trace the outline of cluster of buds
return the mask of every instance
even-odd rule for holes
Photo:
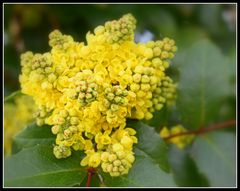
[[[73,38],[69,35],[62,35],[61,31],[55,30],[51,33],[50,32],[49,39],[49,44],[52,48],[53,47],[60,49],[64,49],[68,47],[70,43],[74,42],[73,41]]]
[[[33,117],[36,118],[36,122],[38,126],[42,126],[42,125],[46,124],[45,119],[47,119],[47,117],[51,115],[51,110],[50,110],[47,108],[43,106],[40,106],[36,112],[35,111]]]
[[[51,118],[48,118],[48,123],[50,123],[54,124],[51,129],[52,131],[52,133],[57,135],[56,142],[57,145],[68,146],[68,147],[73,145],[76,143],[81,143],[80,138],[82,133],[78,126],[79,122],[80,123],[79,119],[74,111],[72,110],[66,111],[68,110],[62,109],[61,110],[54,113]],[[72,136],[75,135],[77,136]]]
[[[104,172],[110,173],[111,176],[118,176],[122,175],[127,174],[129,170],[132,166],[133,162],[134,162],[135,158],[132,151],[126,150],[120,143],[116,143],[112,145],[111,149],[102,153],[101,156],[101,162],[102,160],[101,166]]]
[[[166,68],[169,66],[166,62],[164,63],[165,60],[172,59],[174,56],[174,54],[177,50],[177,46],[176,48],[174,40],[167,38],[162,39],[164,40],[159,40],[155,42],[153,41],[149,41],[146,46],[152,51],[148,50],[149,58],[155,59],[153,58],[158,58],[162,61],[165,68]],[[160,61],[156,66],[160,67],[162,65]]]
[[[98,94],[97,91],[97,84],[93,82],[92,83],[88,83],[85,81],[81,81],[80,80],[79,85],[76,91],[77,91],[78,95],[78,101],[83,105],[89,104],[90,103],[95,100],[96,100]]]
[[[175,144],[178,148],[182,149],[184,148],[192,142],[195,136],[193,135],[180,135],[182,136],[178,136],[167,139],[167,143]],[[188,131],[181,125],[177,125],[175,126],[174,126],[169,129],[167,127],[163,127],[161,131],[160,132],[160,136],[161,138],[165,138],[169,137],[173,135],[176,135],[180,133],[184,133]]]
[[[19,96],[14,97],[13,101],[4,103],[4,156],[8,156],[12,151],[12,145],[13,137],[16,135],[24,128],[30,123],[34,122],[34,117],[33,113],[35,113],[38,107],[34,104],[34,100],[29,96],[25,95],[21,95]]]
[[[117,43],[115,42],[121,43],[125,41],[128,41],[133,40],[134,36],[134,31],[136,27],[136,21],[134,17],[130,14],[126,14],[128,15],[124,15],[121,19],[112,21],[109,21],[105,23],[105,29],[108,34],[107,42],[110,43]]]
[[[137,141],[134,129],[126,127],[126,118],[150,120],[153,116],[153,112],[157,109],[159,110],[170,102],[173,102],[176,96],[176,86],[171,79],[165,72],[169,65],[169,60],[173,58],[176,47],[173,40],[165,38],[161,41],[151,41],[145,44],[134,42],[134,31],[136,27],[136,20],[130,13],[117,20],[106,22],[103,26],[99,26],[94,29],[94,34],[88,32],[86,36],[87,44],[75,42],[72,37],[55,30],[49,36],[49,44],[52,48],[50,52],[42,54],[35,54],[28,52],[21,56],[22,73],[20,77],[22,92],[33,97],[40,110],[37,116],[37,124],[41,125],[45,123],[52,126],[52,133],[56,135],[56,144],[54,148],[54,153],[57,158],[64,158],[71,155],[71,150],[82,150],[86,153],[86,157],[81,161],[81,165],[85,166],[96,167],[100,166],[112,176],[119,176],[127,173],[131,167],[134,160],[133,146]]]
[[[172,79],[167,76],[164,76],[162,80],[158,82],[157,87],[153,93],[153,97],[152,101],[153,105],[150,109],[151,113],[152,112],[156,110],[161,110],[163,107],[165,103],[170,106],[174,104],[175,103],[176,95],[176,84],[173,84],[173,83]]]
[[[63,145],[57,145],[59,146],[55,146],[53,152],[56,157],[56,158],[60,159],[61,158],[66,158],[70,156],[71,154],[71,150],[70,148]]]
[[[105,88],[104,93],[105,97],[104,102],[104,104],[106,107],[111,109],[111,111],[117,111],[119,107],[117,106],[122,105],[126,105],[127,103],[127,101],[126,96],[128,95],[128,91],[127,90],[123,90],[120,86],[117,85],[115,86]]]
[[[162,101],[164,97],[166,100],[166,104],[169,105],[173,105],[175,103],[176,97],[176,84],[174,84],[172,79],[170,77],[166,76],[160,81],[162,82],[158,84],[158,87],[159,87],[161,91],[160,92],[158,88],[158,91],[158,92],[162,94],[158,96],[163,98],[162,99]],[[165,101],[161,102],[164,103],[164,102]]]

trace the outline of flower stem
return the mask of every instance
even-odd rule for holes
[[[93,168],[88,168],[87,172],[88,170],[88,177],[86,185],[86,187],[90,187],[91,185],[91,181],[93,176],[95,172],[95,169]]]
[[[236,124],[236,120],[230,120],[220,123],[211,125],[208,127],[204,128],[200,128],[196,130],[184,132],[179,133],[175,134],[169,136],[164,138],[166,140],[171,139],[171,138],[180,136],[193,134],[198,135],[206,133],[214,130],[223,128],[227,128],[231,127]]]

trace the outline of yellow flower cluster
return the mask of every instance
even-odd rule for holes
[[[180,135],[182,136],[178,136],[167,139],[167,142],[170,143],[175,144],[178,148],[182,149],[186,147],[186,146],[192,142],[195,136],[193,135]],[[177,125],[175,126],[174,126],[170,129],[166,128],[168,127],[163,127],[161,131],[160,132],[160,136],[161,138],[165,138],[173,135],[187,132],[187,130],[181,125]]]
[[[5,156],[9,155],[11,154],[12,142],[12,138],[22,129],[29,123],[30,123],[34,120],[33,114],[37,109],[31,97],[29,96],[23,95],[25,96],[19,96],[15,98],[13,104],[12,102],[8,102],[4,104],[4,150]]]
[[[118,176],[127,173],[134,160],[133,144],[137,142],[136,133],[132,128],[126,127],[126,119],[128,118],[148,120],[152,118],[152,114],[155,110],[159,110],[166,104],[171,104],[175,98],[176,94],[176,86],[171,79],[165,72],[169,65],[169,60],[173,58],[176,47],[173,40],[166,38],[155,42],[151,41],[146,44],[138,43],[134,43],[134,31],[136,27],[136,19],[130,14],[126,14],[122,18],[110,22],[106,22],[104,26],[99,26],[94,29],[94,33],[88,32],[86,36],[87,44],[75,42],[71,36],[65,35],[56,30],[49,34],[49,44],[52,48],[50,52],[42,54],[35,54],[27,52],[21,56],[22,72],[20,79],[23,94],[24,93],[32,96],[39,108],[38,118],[37,122],[39,125],[46,124],[52,125],[52,133],[56,135],[56,145],[54,149],[54,153],[57,158],[64,158],[71,155],[71,149],[85,151],[86,156],[80,163],[84,166],[97,167],[101,164],[103,171],[108,172],[113,176]]]

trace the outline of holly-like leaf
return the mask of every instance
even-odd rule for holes
[[[193,44],[189,49],[185,52],[183,61],[180,65],[181,69],[179,84],[179,95],[177,101],[177,107],[181,115],[182,122],[189,128],[198,128],[211,122],[218,116],[221,108],[221,101],[228,95],[229,89],[229,67],[224,56],[223,56],[218,48],[210,42],[206,40],[202,40]]]
[[[14,137],[13,144],[12,154],[19,152],[22,148],[25,148],[37,145],[37,144],[46,145],[51,145],[53,144],[55,140],[55,136],[51,133],[51,127],[47,125],[41,126],[41,127],[36,125],[35,123],[32,124],[28,126],[24,129],[19,134]]]
[[[178,149],[175,145],[173,145],[170,150],[169,155],[169,161],[171,165],[176,183],[180,186],[187,187],[192,187],[209,186],[209,185],[208,181],[204,175],[200,173],[198,168],[197,167],[195,162],[192,157],[188,154],[186,150],[182,150]]]
[[[150,120],[143,121],[150,126],[154,127],[156,130],[160,131],[161,127],[165,126],[169,123],[168,122],[170,116],[170,112],[171,113],[167,107],[163,107],[160,111],[155,111],[153,114],[153,118]]]
[[[46,146],[38,145],[33,147],[27,148],[22,150],[16,154],[6,158],[4,165],[4,186],[7,187],[64,187],[73,186],[82,182],[87,174],[87,172],[84,168],[80,166],[80,161],[83,156],[83,152],[73,152],[70,158],[62,159],[56,159],[53,153],[53,148],[50,146]]]
[[[152,127],[146,125],[141,122],[129,121],[128,124],[129,127],[134,127],[137,132],[138,142],[134,149],[135,157],[136,159],[133,165],[128,174],[123,176],[117,177],[113,177],[103,172],[104,182],[106,186],[141,187],[170,187],[175,186],[172,174],[165,172],[169,170],[169,166],[167,156],[168,149],[167,146],[157,133],[156,133]]]
[[[168,172],[170,168],[169,167],[167,152],[168,152],[168,148],[166,144],[163,140],[158,133],[155,132],[154,128],[147,125],[141,122],[137,121],[129,121],[128,126],[132,127],[136,130],[137,134],[136,135],[138,139],[138,142],[136,146],[137,149],[143,152],[147,155],[154,160],[154,162],[160,166],[160,168]]]
[[[191,155],[194,159],[199,169],[209,180],[210,186],[219,187],[236,187],[236,138],[233,133],[225,132],[213,132],[215,133],[208,134],[197,138],[192,147],[191,151]]]

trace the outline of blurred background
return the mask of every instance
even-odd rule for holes
[[[85,41],[85,36],[88,31],[92,31],[97,25],[104,24],[106,21],[120,18],[123,14],[132,13],[138,21],[135,39],[138,42],[144,42],[165,37],[169,37],[175,39],[178,49],[174,62],[177,66],[178,61],[181,57],[181,53],[193,43],[198,40],[206,37],[216,44],[227,57],[232,60],[231,67],[234,74],[232,80],[235,84],[235,74],[236,64],[235,60],[236,54],[236,5],[232,4],[178,4],[174,5],[158,4],[101,4],[66,4],[62,5],[56,4],[4,4],[4,95],[6,96],[20,88],[18,78],[20,71],[20,54],[28,50],[41,53],[45,52],[50,50],[48,43],[48,34],[53,30],[57,28],[66,34],[72,35],[76,41]],[[173,66],[171,73],[177,73]]]

